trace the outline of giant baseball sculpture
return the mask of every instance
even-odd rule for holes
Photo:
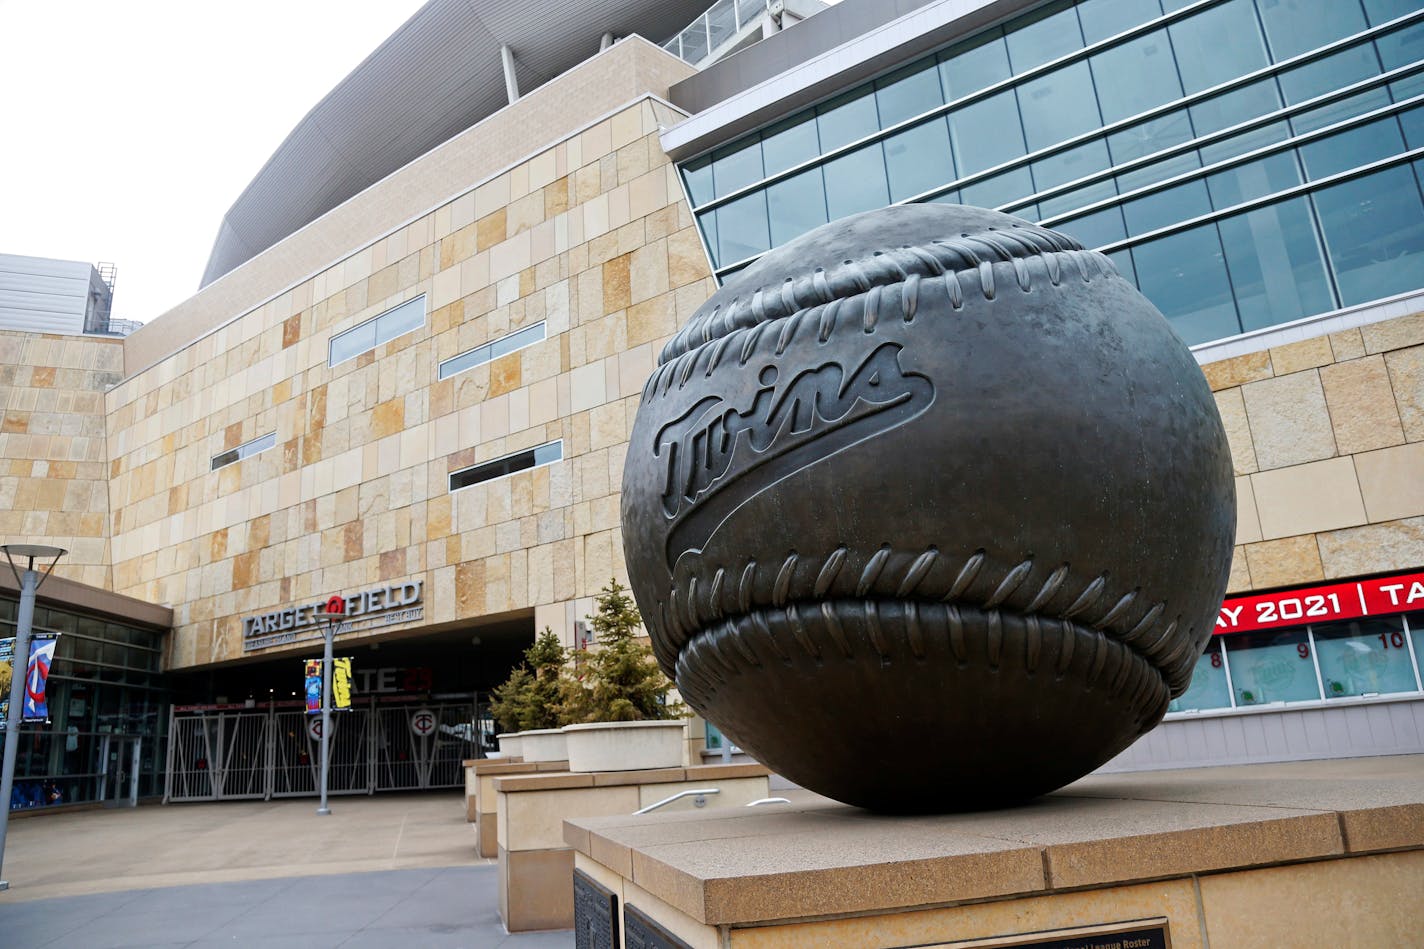
[[[667,345],[645,389],[631,437],[622,493],[625,552],[633,588],[660,663],[689,704],[760,761],[807,788],[846,802],[887,811],[947,810],[1007,803],[1058,788],[1109,760],[1160,720],[1171,698],[1186,690],[1224,593],[1234,536],[1235,508],[1229,448],[1211,393],[1191,354],[1152,305],[1104,258],[1060,234],[999,213],[969,207],[921,205],[882,209],[825,226],[767,255],[726,282]]]

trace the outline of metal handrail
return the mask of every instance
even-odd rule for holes
[[[694,803],[697,807],[705,806],[705,795],[721,793],[719,788],[703,788],[701,789],[690,789],[678,792],[664,799],[649,805],[633,812],[634,816],[645,814],[685,797],[694,796],[698,798]]]
[[[790,800],[783,797],[769,797],[749,802],[744,806],[751,807],[769,804],[791,804]]]

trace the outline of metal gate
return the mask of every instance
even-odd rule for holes
[[[170,725],[164,801],[202,801],[317,796],[320,743],[311,731],[309,717],[302,708],[273,707],[265,711],[220,709],[174,710]],[[464,786],[463,760],[483,757],[494,727],[472,702],[369,705],[332,713],[328,794],[369,794],[380,791]]]

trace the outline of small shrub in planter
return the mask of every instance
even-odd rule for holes
[[[648,644],[636,638],[642,620],[633,599],[616,579],[611,579],[595,599],[595,613],[589,617],[595,636],[594,648],[573,650],[574,672],[565,674],[562,681],[560,710],[564,724],[682,719],[688,712],[680,702],[668,700],[673,686],[659,668]]]
[[[561,681],[568,653],[556,634],[548,626],[524,653],[524,662],[513,670],[508,679],[494,690],[489,710],[503,732],[514,732],[558,728],[565,723],[560,714],[562,688]]]

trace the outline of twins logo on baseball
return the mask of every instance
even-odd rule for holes
[[[922,412],[932,399],[933,387],[925,376],[904,370],[900,363],[901,344],[886,342],[877,347],[849,372],[839,363],[832,361],[785,378],[774,364],[763,365],[758,375],[760,385],[745,408],[718,396],[706,397],[656,432],[653,455],[664,462],[665,478],[662,502],[666,516],[672,520],[734,481],[725,477],[736,461],[740,473],[783,457],[835,430],[866,427],[870,420],[901,406],[908,410],[871,427],[888,428]]]

